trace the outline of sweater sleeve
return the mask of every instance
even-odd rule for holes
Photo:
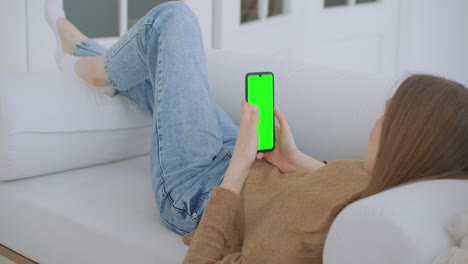
[[[233,239],[240,240],[238,236],[231,236],[228,234],[234,234],[239,232],[239,230],[235,230],[238,226],[239,216],[241,205],[240,196],[222,187],[215,187],[212,191],[211,196],[206,206],[200,223],[196,231],[184,260],[184,263],[196,264],[203,263],[246,263],[246,259],[242,256],[240,246],[234,247],[229,247],[229,244],[235,244],[240,245],[241,241],[232,241]]]

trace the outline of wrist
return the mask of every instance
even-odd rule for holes
[[[220,186],[221,187],[225,188],[237,194],[240,194],[240,190],[241,191],[250,170],[251,169],[244,166],[246,165],[242,165],[237,162],[239,161],[233,160],[231,158],[231,161],[228,167],[224,176],[224,178]]]
[[[291,163],[294,171],[298,171],[303,169],[302,162],[303,164],[304,156],[305,154],[297,148],[296,151],[292,152],[295,154],[291,155]]]
[[[317,160],[307,155],[298,149],[297,150],[294,155],[293,162],[292,160],[293,166],[295,171],[312,171],[317,169],[325,165],[324,163]]]
[[[244,172],[250,170],[250,168],[253,162],[252,162],[248,160],[244,157],[236,155],[236,153],[234,152],[231,158],[230,163],[228,169],[235,170],[240,172]]]

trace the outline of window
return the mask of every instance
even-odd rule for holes
[[[77,28],[90,38],[119,36],[119,32],[118,1],[110,0],[102,0],[98,1],[92,0],[82,0],[78,1],[74,0],[64,0],[63,4],[66,16]]]
[[[284,0],[241,0],[241,23],[245,23],[258,20],[262,20],[273,16],[280,15],[285,13]]]
[[[67,18],[81,31],[90,38],[96,38],[117,37],[125,32],[150,10],[155,6],[169,0],[101,0],[97,1],[93,0],[63,0],[64,8]]]
[[[372,3],[379,2],[379,0],[324,0],[324,7],[326,8],[344,6],[353,6],[359,4]]]
[[[348,1],[346,0],[325,0],[324,2],[324,6],[325,8],[339,6],[344,6],[348,5]]]
[[[241,0],[241,23],[244,23],[256,20],[259,18],[258,15],[258,0]]]
[[[130,28],[142,17],[150,10],[154,7],[159,4],[168,1],[161,0],[157,1],[153,0],[128,0],[128,19],[127,26],[128,30]]]
[[[356,4],[370,3],[374,3],[379,1],[377,0],[356,0]]]
[[[268,15],[269,17],[277,15],[283,14],[284,10],[284,4],[282,0],[269,0],[268,11]]]

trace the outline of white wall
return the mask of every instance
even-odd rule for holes
[[[47,23],[45,17],[44,0],[27,0],[28,32],[28,72],[53,72],[58,71],[56,63],[56,48],[58,44],[53,31]]]
[[[327,8],[323,8],[323,1],[309,1],[304,7],[308,13],[304,21],[305,27],[303,31],[305,41],[304,54],[304,60],[307,62],[348,71],[383,74],[391,75],[395,73],[398,48],[399,2],[404,0],[388,0],[375,3],[360,4]]]
[[[259,15],[259,19],[245,23],[240,23],[241,14],[240,5],[240,0],[214,0],[213,10],[215,14],[213,28],[213,47],[219,49],[277,58],[284,59],[297,59],[297,49],[302,50],[303,23],[304,17],[302,11],[306,1],[290,1],[284,8],[283,14],[267,17],[268,9],[268,0],[258,1],[259,5],[258,11]]]
[[[422,72],[433,73],[452,78],[468,85],[468,0],[399,0],[401,4],[396,20],[400,24],[394,27],[399,31],[385,35],[394,39],[399,44],[393,57],[396,62],[393,73],[408,72]],[[0,17],[0,33],[3,37],[0,43],[0,72],[37,71],[56,71],[54,56],[56,43],[53,33],[45,22],[43,7],[44,0],[1,0]],[[354,68],[349,59],[346,63],[342,60],[319,61],[324,58],[316,53],[321,53],[319,49],[309,49],[319,39],[316,34],[321,32],[316,28],[325,25],[310,17],[320,15],[311,11],[306,7],[312,5],[312,1],[300,0],[291,0],[297,5],[303,5],[296,14],[292,31],[297,37],[290,41],[294,42],[293,58],[315,63],[319,62],[325,65],[339,64],[343,68]],[[204,35],[205,46],[211,46],[212,38],[212,0],[186,0],[188,4],[192,6],[199,17]],[[361,50],[362,54],[358,52],[347,52],[355,57],[360,58],[362,64],[368,61],[373,63],[372,50],[368,49],[363,49],[360,43],[355,50]],[[347,22],[345,16],[336,16],[336,20],[341,23]],[[388,2],[397,0],[384,0]],[[370,55],[366,57],[361,54]]]
[[[402,4],[401,43],[400,58],[400,71],[420,72],[437,74],[453,79],[468,85],[468,0],[404,0]]]
[[[203,33],[203,42],[206,47],[212,47],[212,31],[213,25],[212,27],[213,15],[213,2],[210,0],[184,0],[192,9],[197,16],[201,29]]]
[[[0,15],[0,33],[2,37],[0,44],[0,72],[22,72],[27,71],[27,63],[26,42],[27,38],[26,29],[26,4],[25,0],[1,0]]]

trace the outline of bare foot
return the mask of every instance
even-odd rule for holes
[[[73,55],[74,47],[80,42],[89,38],[86,36],[73,25],[70,21],[65,18],[59,18],[57,21],[57,27],[58,35],[59,35],[62,46],[64,52],[68,54]]]
[[[100,56],[92,56],[82,57],[76,62],[75,67],[75,71],[80,78],[86,82],[94,86],[98,87],[102,87],[110,85],[104,66],[104,62],[105,54]]]

